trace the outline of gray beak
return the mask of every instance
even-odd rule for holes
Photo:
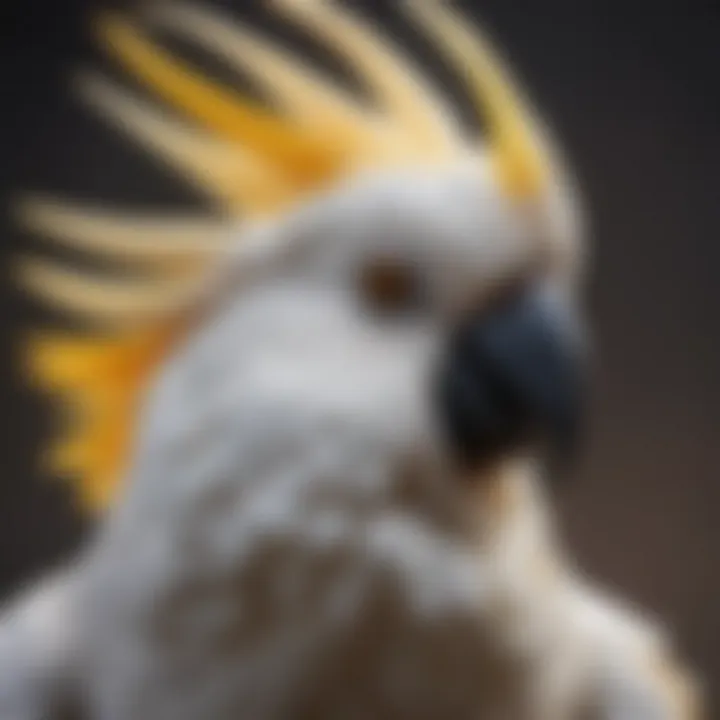
[[[469,318],[451,339],[439,374],[438,393],[439,408],[449,443],[462,463],[475,466],[516,450],[525,445],[535,445],[546,453],[545,458],[554,462],[570,458],[578,443],[585,396],[585,350],[578,324],[570,311],[570,305],[560,295],[543,287],[530,289],[490,310]]]

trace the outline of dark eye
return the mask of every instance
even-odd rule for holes
[[[417,312],[427,300],[427,294],[425,284],[417,268],[412,265],[391,258],[382,258],[370,261],[361,269],[359,277],[359,291],[364,303],[371,311],[384,315],[396,315]]]

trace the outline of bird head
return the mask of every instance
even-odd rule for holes
[[[24,224],[83,251],[120,261],[131,270],[120,279],[90,277],[42,260],[25,261],[18,274],[25,287],[87,324],[82,336],[43,331],[28,344],[27,362],[34,382],[73,404],[72,420],[48,455],[51,469],[79,478],[80,494],[90,511],[110,504],[141,433],[138,420],[149,404],[147,389],[208,335],[240,374],[252,352],[258,383],[274,383],[398,435],[413,454],[426,449],[471,472],[525,448],[542,454],[571,446],[580,414],[582,363],[578,293],[583,267],[583,233],[574,186],[543,126],[487,39],[441,2],[406,2],[402,9],[434,42],[441,58],[458,73],[487,128],[483,136],[466,130],[449,101],[395,46],[359,16],[332,3],[277,0],[269,6],[347,62],[369,91],[370,101],[358,97],[266,37],[210,11],[182,3],[153,7],[142,22],[194,42],[260,82],[273,100],[272,110],[205,76],[152,40],[139,19],[105,15],[95,27],[105,49],[156,96],[151,102],[96,75],[83,75],[77,84],[86,100],[127,136],[142,144],[210,197],[217,211],[205,218],[128,217],[36,198],[20,205]]]

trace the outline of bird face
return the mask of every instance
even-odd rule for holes
[[[560,456],[571,451],[581,413],[584,362],[577,300],[578,260],[571,255],[580,242],[567,243],[567,218],[549,203],[522,211],[502,197],[488,167],[475,158],[439,172],[436,168],[369,175],[331,193],[261,233],[269,254],[249,271],[244,262],[258,262],[256,253],[239,253],[221,286],[231,288],[225,304],[235,312],[258,313],[256,340],[265,348],[261,365],[300,388],[337,414],[345,414],[371,428],[408,429],[404,442],[412,452],[441,445],[443,454],[466,467],[477,467],[528,445]],[[252,241],[240,237],[238,248],[252,247]]]

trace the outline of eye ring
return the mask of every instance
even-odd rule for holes
[[[360,270],[358,280],[358,289],[364,305],[374,313],[385,316],[396,316],[416,313],[426,305],[428,297],[427,285],[417,267],[392,257],[376,257],[364,264]]]

